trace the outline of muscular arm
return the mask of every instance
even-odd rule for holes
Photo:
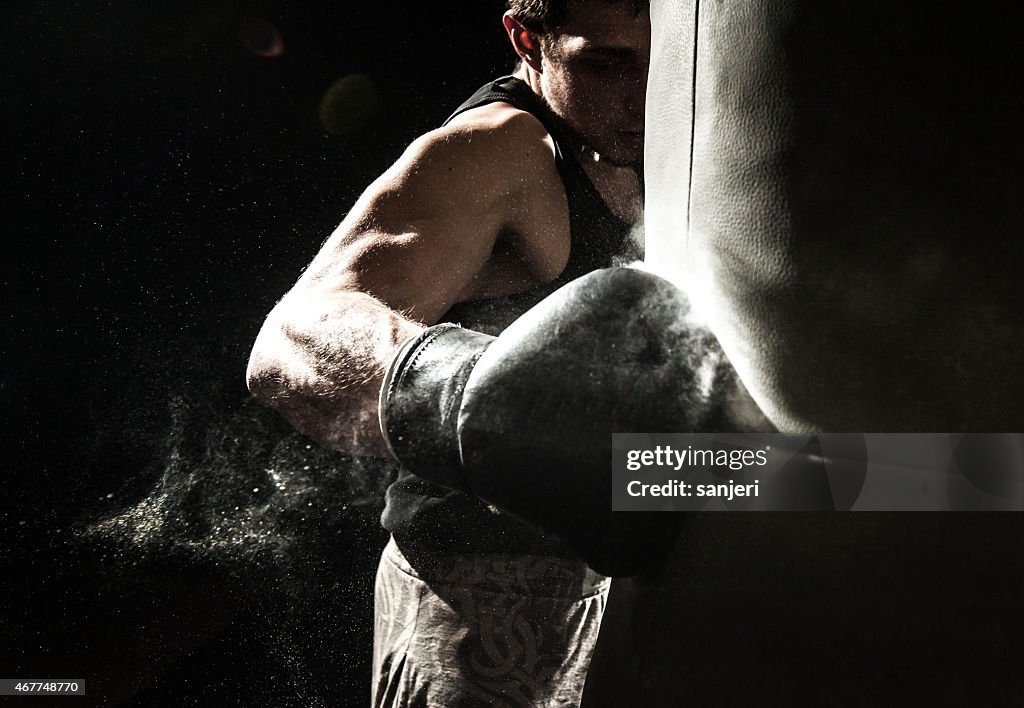
[[[475,109],[445,128],[429,133],[412,144],[399,161],[369,187],[299,280],[270,313],[256,341],[247,372],[249,387],[255,396],[283,413],[298,429],[328,447],[363,454],[387,454],[377,424],[377,396],[386,366],[401,342],[437,320],[456,302],[513,293],[559,274],[568,256],[568,224],[564,195],[544,128],[531,116],[502,105]]]

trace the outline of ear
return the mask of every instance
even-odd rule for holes
[[[525,27],[509,10],[504,15],[502,20],[507,34],[514,49],[518,56],[533,69],[538,72],[542,71],[540,40],[536,34]]]

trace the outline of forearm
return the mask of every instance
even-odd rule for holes
[[[394,312],[369,295],[356,292],[294,292],[286,296],[269,315],[256,341],[249,363],[247,377],[250,390],[258,399],[279,411],[301,432],[330,448],[364,455],[388,455],[377,421],[377,397],[386,368],[401,342],[420,331],[423,327]]]

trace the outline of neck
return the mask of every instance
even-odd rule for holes
[[[535,93],[543,99],[543,94],[541,84],[540,73],[531,67],[524,61],[520,61],[519,65],[513,75],[515,77],[525,82],[531,89]]]
[[[581,163],[599,163],[601,157],[598,152],[586,145],[566,121],[552,109],[551,104],[544,93],[540,73],[524,62],[520,62],[519,66],[512,75],[521,80],[536,94],[547,109],[558,121],[562,126],[566,137],[572,140],[572,147]]]

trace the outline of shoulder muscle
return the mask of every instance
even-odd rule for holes
[[[549,136],[536,118],[503,103],[467,111],[445,126],[425,134],[412,143],[400,158],[365,191],[303,277],[314,281],[331,280],[339,287],[366,291],[393,307],[426,322],[438,316],[464,295],[469,285],[482,273],[503,233],[536,233],[535,215],[567,210]],[[530,254],[530,243],[518,247],[530,269],[560,270],[560,255]]]

